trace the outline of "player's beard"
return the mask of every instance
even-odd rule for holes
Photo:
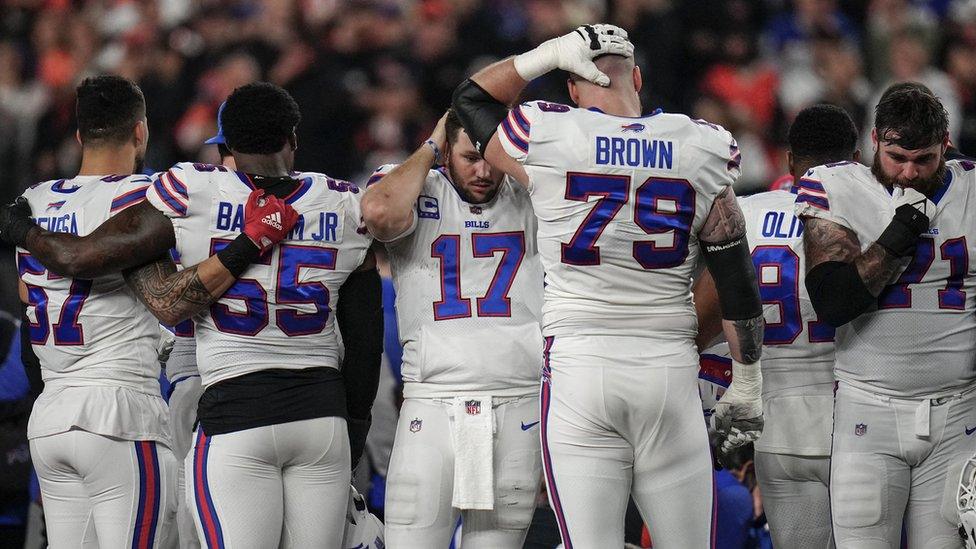
[[[946,171],[945,157],[940,158],[939,166],[932,175],[926,178],[918,178],[910,181],[906,181],[895,177],[890,177],[885,174],[881,165],[880,158],[880,150],[876,150],[871,168],[873,174],[879,182],[889,189],[895,186],[908,187],[913,188],[930,198],[935,191],[942,183],[944,179]]]
[[[497,193],[500,185],[495,186],[487,196],[482,200],[480,200],[469,193],[461,183],[462,179],[459,174],[456,173],[452,165],[448,162],[447,167],[451,181],[458,193],[465,202],[472,204],[486,203],[491,201]],[[481,180],[489,184],[493,183],[489,180]]]

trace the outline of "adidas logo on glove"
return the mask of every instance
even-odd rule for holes
[[[280,230],[282,229],[280,212],[275,212],[266,216],[262,219],[262,223],[270,226],[276,230]]]

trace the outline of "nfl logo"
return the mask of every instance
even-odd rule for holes
[[[478,206],[470,206],[470,211],[472,214],[479,215],[483,213],[482,207]]]
[[[465,402],[466,407],[466,411],[468,415],[476,415],[480,414],[481,410],[481,404],[480,400],[469,400]]]
[[[409,428],[410,432],[419,432],[422,427],[422,420],[418,418],[414,418],[410,423]]]
[[[856,436],[862,436],[866,433],[867,429],[867,425],[862,423],[860,423],[855,426],[854,432]]]

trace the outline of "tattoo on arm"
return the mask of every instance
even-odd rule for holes
[[[179,271],[170,259],[161,258],[156,261],[124,273],[126,281],[144,304],[163,324],[173,325],[194,315],[209,306],[218,296],[211,295],[201,280],[195,266]]]
[[[733,321],[741,362],[745,364],[751,364],[760,359],[762,347],[765,323],[762,315],[749,319]]]
[[[877,297],[887,284],[893,281],[902,264],[900,259],[892,255],[880,245],[873,243],[868,249],[855,259],[854,263],[863,282],[871,294]]]
[[[720,243],[742,237],[745,233],[745,220],[731,187],[727,187],[714,201],[712,207],[698,236],[701,241],[711,243]]]
[[[837,261],[854,264],[863,282],[873,296],[879,295],[885,286],[890,283],[902,264],[900,259],[892,255],[883,248],[875,243],[862,253],[859,241],[855,233],[849,229],[831,221],[817,218],[804,218],[804,246],[806,257],[806,272],[816,266],[827,261]]]
[[[129,208],[106,221],[90,234],[84,237],[41,230],[32,230],[28,235],[24,247],[51,271],[59,275],[83,278],[94,278],[147,263],[164,253],[175,245],[175,237],[172,222],[146,201]]]

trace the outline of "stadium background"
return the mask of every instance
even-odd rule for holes
[[[295,167],[361,183],[376,165],[403,160],[428,134],[449,102],[452,90],[465,77],[489,62],[520,52],[585,22],[608,21],[629,30],[644,77],[643,103],[647,112],[657,107],[719,123],[731,131],[741,147],[743,174],[735,190],[741,194],[764,189],[786,172],[785,136],[793,116],[804,107],[823,100],[846,108],[862,130],[864,157],[870,159],[871,110],[884,87],[896,80],[917,80],[929,85],[948,108],[952,141],[964,154],[976,155],[976,0],[154,0],[3,0],[0,10],[0,200],[7,203],[34,182],[75,175],[81,152],[74,138],[74,88],[86,75],[117,73],[138,82],[147,98],[150,135],[146,166],[155,172],[183,160],[216,161],[216,148],[201,143],[214,132],[217,107],[236,86],[267,79],[289,90],[303,112]],[[19,315],[12,252],[0,249],[0,308]],[[563,74],[552,74],[529,85],[524,96],[568,103]]]

